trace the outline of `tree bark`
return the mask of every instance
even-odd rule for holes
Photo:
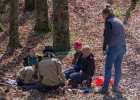
[[[25,0],[25,9],[30,11],[31,10],[35,10],[35,0]]]
[[[69,51],[70,49],[70,43],[69,28],[69,22],[68,7],[68,0],[53,0],[53,47],[55,51]]]
[[[139,0],[131,0],[131,5],[129,9],[130,9],[130,11],[134,10],[138,1]]]
[[[3,32],[4,30],[1,24],[0,25],[0,32]]]
[[[108,3],[111,5],[113,5],[114,0],[107,0],[107,4]]]
[[[34,30],[38,32],[49,32],[50,30],[48,20],[48,11],[47,0],[36,0],[35,6],[36,8],[36,21],[35,25]]]
[[[19,0],[10,0],[10,25],[9,36],[10,34],[9,38],[9,42],[8,47],[13,48],[11,49],[22,47],[19,41],[19,37],[18,28],[19,28],[18,23],[19,7]]]

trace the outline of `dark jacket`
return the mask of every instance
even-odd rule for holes
[[[83,53],[81,51],[80,53],[76,53],[74,54],[74,58],[72,62],[72,67],[74,67],[75,71],[78,72],[79,72],[82,66],[82,59]]]
[[[31,57],[28,56],[24,58],[23,59],[23,63],[24,67],[29,66],[30,66],[30,63],[29,58]],[[36,55],[36,60],[37,62],[41,61],[42,57],[43,56],[40,56]]]
[[[82,69],[83,73],[87,74],[86,75],[85,80],[93,79],[92,78],[93,74],[94,76],[95,65],[94,56],[91,52],[89,56],[85,58],[85,56],[82,57]]]

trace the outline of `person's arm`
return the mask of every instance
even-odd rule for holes
[[[87,69],[88,67],[87,71],[88,72],[84,74],[86,74],[85,79],[85,80],[89,80],[91,76],[91,72],[92,73],[94,74],[95,66],[94,57],[90,57],[89,59]]]
[[[106,49],[106,46],[110,43],[111,37],[112,26],[110,22],[106,22],[105,25],[105,34],[103,46],[103,51],[107,50]]]
[[[42,56],[38,56],[38,62],[42,60]]]
[[[29,65],[26,63],[28,63],[26,58],[23,58],[23,63],[24,67],[27,66]]]
[[[38,63],[38,82],[42,82],[42,78],[43,78],[40,73],[41,73],[40,70],[40,63]]]
[[[66,77],[64,73],[62,71],[61,67],[61,63],[58,59],[56,62],[56,64],[58,72],[58,76],[60,76],[60,77],[65,85],[66,85]]]
[[[74,67],[75,66],[74,59],[72,61],[71,67]]]
[[[83,54],[80,54],[80,56],[77,63],[79,63],[75,66],[74,67],[74,68],[76,71],[80,71],[82,67],[82,60]]]
[[[78,65],[74,66],[74,68],[75,71],[80,71],[80,70],[82,66],[83,65]]]

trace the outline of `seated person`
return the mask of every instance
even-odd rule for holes
[[[28,85],[36,83],[32,81],[33,77],[36,76],[37,72],[37,66],[27,66],[29,67],[25,67],[19,70],[19,72],[17,74],[16,78],[17,86],[21,86]]]
[[[31,47],[27,49],[28,56],[24,58],[23,59],[23,63],[24,67],[29,66],[36,65],[40,60],[41,62],[42,57],[37,55],[36,56],[36,52],[34,48],[32,47]]]
[[[68,79],[71,74],[75,72],[79,72],[81,68],[82,63],[81,60],[81,59],[83,55],[82,50],[81,52],[82,47],[82,43],[78,41],[75,41],[73,48],[74,46],[76,52],[76,54],[75,52],[74,57],[71,67],[69,69],[64,71],[63,73],[65,74],[67,79]]]
[[[80,71],[81,72],[76,72],[70,75],[70,78],[73,80],[77,81],[79,83],[85,84],[89,87],[83,91],[86,93],[91,91],[91,87],[92,77],[94,74],[95,67],[94,56],[90,51],[90,47],[87,45],[85,45],[82,50],[84,55],[82,58],[82,67]]]
[[[67,85],[68,84],[66,80],[65,75],[62,73],[61,68],[61,63],[56,57],[55,59],[55,55],[53,53],[53,48],[50,46],[45,46],[45,48],[43,50],[44,56],[40,62],[38,64],[38,72],[39,76],[38,78],[40,83],[36,84],[37,85],[27,86],[23,87],[23,89],[37,89],[41,92],[47,92],[53,89],[58,89],[62,84],[62,80],[65,85]]]

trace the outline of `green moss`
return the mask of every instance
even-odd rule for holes
[[[1,25],[0,23],[0,32],[3,32],[4,30],[2,26]]]
[[[116,17],[118,17],[124,15],[124,12],[122,10],[118,9],[114,11],[116,12],[115,13]]]
[[[127,10],[125,14],[127,15],[125,16],[130,16],[131,12],[130,10]]]
[[[53,1],[51,0],[47,0],[47,2],[52,4]]]

